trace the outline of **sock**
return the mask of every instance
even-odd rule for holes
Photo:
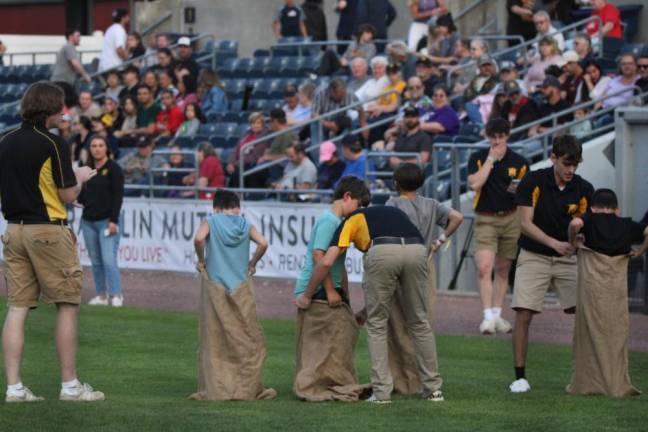
[[[522,379],[524,378],[525,380],[525,367],[523,366],[521,367],[517,367],[513,368],[515,369],[516,380]]]
[[[61,384],[64,391],[72,393],[73,390],[79,385],[80,385],[80,382],[75,378],[76,379],[66,382],[62,382]]]
[[[23,390],[23,386],[22,382],[19,382],[19,383],[12,385],[8,385],[7,388],[7,393],[18,393],[22,391]]]
[[[493,315],[492,310],[491,308],[487,308],[483,310],[484,319],[487,320],[491,320],[493,319]]]
[[[501,313],[502,309],[501,307],[493,307],[492,309],[491,307],[492,314],[494,318],[498,318],[501,317]]]

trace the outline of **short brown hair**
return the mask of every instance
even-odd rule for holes
[[[38,124],[45,123],[47,118],[62,111],[64,107],[64,102],[65,98],[63,90],[59,86],[47,81],[39,81],[29,86],[26,91],[21,101],[21,109],[20,113],[23,119],[30,122]]]

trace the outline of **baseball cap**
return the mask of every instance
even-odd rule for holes
[[[481,56],[478,61],[478,66],[481,66],[487,64],[493,64],[493,62],[492,58],[488,55],[485,54]]]
[[[189,37],[183,36],[184,37],[180,37],[177,42],[178,46],[185,46],[190,47],[191,45],[191,40]]]
[[[285,87],[283,95],[286,97],[294,97],[297,93],[298,91],[295,85],[290,84]]]
[[[580,58],[578,54],[574,51],[570,50],[563,53],[562,57],[562,61],[566,63],[573,62],[579,62]]]
[[[141,136],[137,139],[136,146],[139,147],[145,147],[153,143],[151,141],[147,136]]]
[[[123,8],[118,8],[113,10],[112,15],[113,21],[117,21],[121,20],[124,16],[128,15],[128,10]]]
[[[336,145],[331,141],[325,141],[320,145],[319,154],[319,162],[322,163],[330,161],[337,149]]]
[[[505,96],[510,96],[516,94],[521,93],[521,89],[517,82],[515,81],[506,81],[508,82],[504,82],[501,86],[501,93],[507,95]]]
[[[410,105],[405,108],[403,112],[404,117],[419,117],[420,115],[418,108]]]
[[[269,115],[270,119],[279,120],[285,120],[286,118],[286,114],[282,109],[278,108],[275,108],[270,111]]]
[[[500,62],[499,66],[500,72],[505,71],[505,70],[510,71],[516,69],[515,64],[511,61],[507,60],[503,60],[505,61]]]
[[[424,57],[419,57],[416,62],[416,66],[422,65],[428,67],[433,67],[434,65],[430,58]]]
[[[560,88],[561,84],[557,77],[551,76],[547,76],[543,82],[542,84],[542,88],[553,87]]]

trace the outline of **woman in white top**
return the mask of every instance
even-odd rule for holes
[[[356,91],[356,96],[359,101],[367,101],[384,93],[385,88],[389,85],[389,80],[386,74],[386,70],[388,63],[387,57],[381,56],[376,56],[371,60],[372,78],[367,81],[362,87]],[[372,106],[370,105],[378,102],[376,101],[372,101],[364,105],[364,109],[367,110]]]
[[[593,61],[586,65],[584,76],[583,74],[583,84],[588,90],[589,99],[592,100],[598,99],[604,96],[610,77],[603,75],[601,66]]]
[[[550,37],[543,37],[539,43],[539,57],[536,58],[527,72],[524,80],[524,84],[529,94],[533,94],[535,91],[539,90],[545,78],[545,70],[552,65],[557,65],[561,66],[561,54],[556,41]]]
[[[408,38],[408,49],[414,53],[418,44],[422,37],[426,35],[428,31],[428,21],[433,18],[447,13],[446,2],[445,0],[410,0],[409,5],[413,21],[410,26]]]

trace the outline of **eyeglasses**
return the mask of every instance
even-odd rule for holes
[[[648,69],[648,64],[638,64],[637,68],[638,67],[640,69]]]

